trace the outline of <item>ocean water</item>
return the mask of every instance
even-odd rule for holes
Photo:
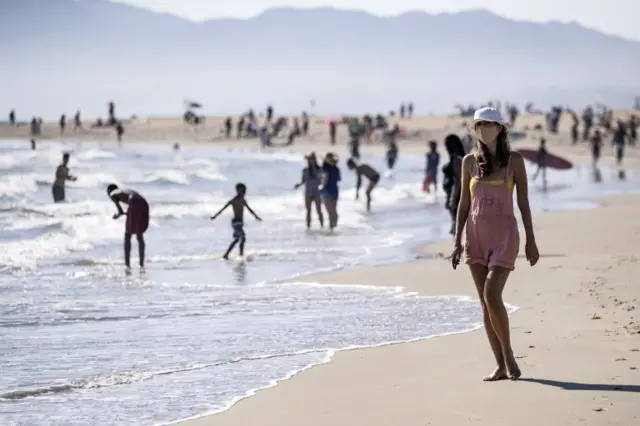
[[[335,350],[413,340],[473,330],[482,322],[477,301],[462,297],[430,297],[404,292],[401,287],[378,288],[359,283],[349,286],[296,282],[296,277],[320,271],[411,260],[414,244],[448,237],[449,218],[442,206],[443,194],[424,194],[421,190],[423,158],[402,156],[392,179],[385,176],[374,193],[373,213],[367,213],[362,202],[354,200],[354,177],[344,166],[338,231],[305,230],[302,192],[293,190],[303,165],[300,154],[283,151],[231,150],[189,146],[176,153],[168,145],[136,144],[119,148],[114,145],[47,143],[32,151],[22,142],[0,142],[0,341],[0,425],[158,425],[222,410],[237,400],[317,363],[327,362]],[[602,182],[594,184],[591,170],[579,167],[568,172],[549,172],[549,190],[545,192],[532,183],[531,196],[533,211],[592,208],[598,204],[584,198],[638,189],[635,175],[619,182],[616,171],[602,169]],[[114,208],[104,190],[111,181],[139,191],[151,205],[151,225],[146,235],[148,263],[144,271],[125,272],[122,263],[123,218],[113,221]],[[246,218],[247,245],[245,261],[219,259],[231,240],[230,211],[214,222],[207,219],[231,197],[238,180],[248,185],[247,200],[264,222]],[[53,205],[50,185],[62,151],[72,152],[70,168],[80,178],[67,186],[68,203]],[[382,169],[383,158],[365,157],[366,161]],[[131,264],[137,264],[137,246],[134,238]]]

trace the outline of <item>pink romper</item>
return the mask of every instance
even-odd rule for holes
[[[489,268],[496,266],[514,271],[516,258],[518,254],[520,241],[518,226],[514,213],[513,196],[508,183],[510,166],[508,161],[503,183],[487,182],[475,177],[476,181],[474,191],[471,195],[471,202],[470,211],[466,225],[465,264],[480,264]]]

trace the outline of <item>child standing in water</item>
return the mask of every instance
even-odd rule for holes
[[[366,190],[366,201],[367,211],[371,211],[371,193],[379,181],[380,175],[378,171],[368,164],[357,164],[354,159],[351,158],[347,161],[347,165],[350,170],[355,170],[356,176],[356,200],[359,200],[359,193],[362,183],[362,176],[365,176],[369,180],[369,184]]]
[[[230,253],[239,241],[239,253],[241,257],[244,255],[244,247],[246,239],[246,235],[244,231],[244,224],[243,217],[245,206],[249,211],[259,222],[263,220],[253,211],[245,200],[246,186],[242,183],[238,183],[236,186],[236,196],[226,203],[211,219],[212,220],[216,219],[227,207],[231,206],[233,210],[233,217],[231,221],[231,225],[233,230],[233,239],[223,257],[227,261]]]
[[[430,193],[430,186],[434,184],[434,189],[437,188],[437,171],[439,166],[440,156],[437,150],[437,141],[429,141],[429,151],[426,155],[426,162],[425,179],[423,185],[423,191]]]
[[[462,235],[466,233],[464,251],[483,309],[485,330],[497,364],[495,370],[484,378],[485,382],[509,378],[516,379],[522,375],[511,346],[508,314],[502,299],[502,293],[509,275],[514,269],[520,241],[518,225],[514,212],[512,190],[517,187],[517,201],[521,214],[526,236],[525,253],[528,261],[532,267],[538,262],[539,254],[534,235],[528,196],[527,177],[523,157],[517,152],[511,151],[507,137],[507,128],[498,111],[493,108],[483,108],[475,111],[473,127],[477,143],[477,153],[466,155],[462,163],[462,191],[457,216],[454,248],[451,256],[453,269],[457,267],[463,252]]]

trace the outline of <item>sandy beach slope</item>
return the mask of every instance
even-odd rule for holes
[[[182,423],[181,426],[287,426],[344,425],[361,426],[488,425],[494,426],[585,425],[593,426],[608,425],[632,426],[640,423],[640,331],[638,278],[640,274],[638,239],[640,232],[640,195],[625,195],[601,199],[602,207],[588,211],[545,213],[534,218],[542,256],[539,266],[530,269],[521,256],[505,291],[505,300],[521,308],[512,317],[513,342],[523,373],[523,379],[516,382],[483,383],[480,378],[493,369],[493,360],[483,329],[470,333],[384,347],[341,352],[328,364],[317,366],[237,404],[226,412]],[[470,275],[465,267],[455,272],[441,256],[449,253],[451,243],[443,242],[421,249],[428,258],[407,264],[349,270],[304,278],[312,282],[405,286],[407,290],[427,295],[463,294],[476,297]]]

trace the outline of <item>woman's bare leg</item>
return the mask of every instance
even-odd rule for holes
[[[320,196],[317,196],[313,197],[313,202],[315,205],[318,217],[320,224],[321,227],[324,227],[324,221],[322,209],[322,204]]]
[[[502,298],[502,294],[511,270],[495,266],[490,268],[485,284],[484,293],[484,299],[488,309],[491,323],[500,343],[503,357],[508,371],[511,378],[518,378],[522,375],[514,356],[511,344],[508,314]]]
[[[491,381],[505,379],[507,378],[507,371],[500,341],[493,327],[487,305],[485,301],[485,285],[489,271],[488,268],[480,264],[470,264],[469,266],[479,297],[482,306],[484,327],[493,353],[496,361],[497,367],[492,373],[484,378],[485,381]]]
[[[312,197],[308,195],[305,194],[305,199],[306,219],[306,223],[307,229],[309,229],[311,224],[311,209]]]

